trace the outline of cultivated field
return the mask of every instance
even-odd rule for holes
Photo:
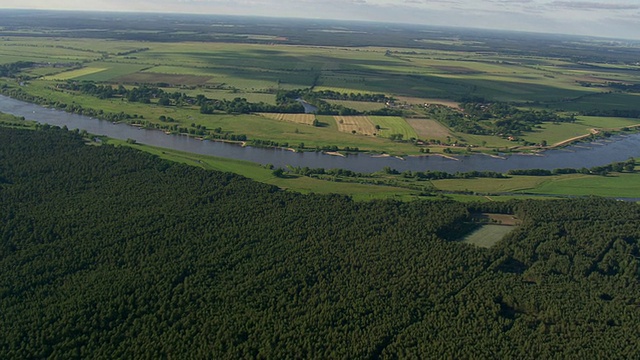
[[[333,116],[337,124],[339,132],[358,134],[361,135],[372,135],[377,133],[375,126],[371,119],[367,116]]]
[[[449,129],[437,121],[430,119],[407,119],[406,121],[414,130],[417,134],[419,139],[429,140],[427,139],[445,140],[453,135]]]
[[[296,114],[274,113],[258,113],[262,116],[270,119],[295,123],[307,125],[312,125],[316,119],[315,115],[311,114]]]
[[[210,77],[191,75],[178,75],[157,73],[145,72],[136,72],[138,73],[129,74],[110,80],[117,83],[134,84],[168,84],[174,86],[186,85],[189,86],[206,84],[210,79]]]
[[[75,70],[67,71],[54,75],[48,76],[43,78],[43,80],[68,80],[78,78],[84,76],[90,75],[108,70],[106,69],[108,68],[88,67]]]

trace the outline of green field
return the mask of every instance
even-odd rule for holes
[[[544,182],[532,189],[527,191],[529,193],[534,193],[560,195],[592,196],[617,197],[640,198],[640,174],[617,173],[606,176],[575,175],[559,177],[552,180]]]
[[[400,117],[378,116],[369,116],[370,120],[376,125],[380,127],[380,135],[384,137],[388,137],[393,134],[398,134],[402,135],[405,140],[413,138],[414,139],[420,138],[416,132],[413,127],[406,122],[406,120]]]
[[[514,193],[552,195],[598,196],[609,197],[623,197],[636,198],[640,196],[640,174],[620,173],[616,173],[606,176],[574,174],[547,176],[513,176],[507,179],[487,179],[483,178],[473,179],[458,179],[436,180],[432,182],[436,189],[444,191],[460,191],[487,194]],[[489,196],[493,201],[495,196]]]

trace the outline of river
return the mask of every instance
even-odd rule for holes
[[[544,169],[593,167],[626,160],[630,157],[640,157],[640,134],[619,135],[589,143],[583,143],[565,148],[547,151],[538,155],[510,155],[500,158],[483,155],[460,156],[455,160],[437,156],[412,156],[402,159],[391,157],[378,157],[365,154],[351,155],[344,157],[328,155],[318,152],[295,153],[291,151],[279,149],[244,147],[234,144],[196,139],[185,136],[167,135],[162,131],[141,129],[125,124],[116,124],[106,121],[47,108],[24,102],[0,95],[0,112],[11,114],[41,123],[83,130],[96,135],[103,135],[118,139],[134,139],[139,143],[193,153],[243,160],[264,164],[272,164],[277,167],[284,167],[288,165],[315,168],[341,168],[364,173],[376,172],[388,166],[399,171],[424,171],[428,170],[449,172],[486,171],[506,172],[511,169],[524,169],[539,168]]]

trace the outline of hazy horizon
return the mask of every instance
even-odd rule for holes
[[[154,0],[84,0],[81,5],[70,5],[67,0],[22,0],[19,7],[0,5],[0,9],[107,11],[139,12],[259,16],[289,18],[340,20],[352,20],[489,29],[591,36],[640,40],[640,2],[636,0],[593,1],[549,0],[487,0],[480,2],[469,0],[325,0],[321,1],[303,0]]]

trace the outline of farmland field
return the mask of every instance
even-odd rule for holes
[[[146,72],[135,72],[137,73],[128,74],[111,80],[119,83],[132,84],[156,84],[161,83],[175,85],[185,85],[189,86],[206,84],[210,79],[211,77],[191,75],[179,75],[158,73]]]
[[[411,125],[404,119],[400,117],[378,116],[370,116],[369,119],[374,125],[380,127],[379,134],[380,136],[387,137],[394,134],[399,134],[403,136],[403,139],[417,139],[419,136]]]
[[[312,125],[316,119],[315,115],[311,114],[294,114],[272,113],[258,113],[262,116],[271,119],[281,121],[290,122],[307,125]]]
[[[338,125],[338,128],[340,132],[357,134],[362,135],[371,135],[376,134],[377,130],[376,131],[375,125],[372,121],[368,116],[334,116],[335,120]]]
[[[420,139],[429,139],[444,140],[448,137],[453,135],[451,131],[436,120],[426,119],[406,119],[407,123],[412,126],[415,131]]]
[[[107,81],[113,81],[113,80],[126,75],[133,74],[145,68],[145,65],[127,64],[108,62],[96,62],[91,64],[96,67],[106,69],[102,71],[84,75],[75,77],[74,80],[87,81],[94,81],[98,82]]]
[[[63,72],[58,74],[45,77],[43,80],[68,80],[78,78],[80,77],[95,74],[107,70],[107,68],[86,67],[80,69]]]

